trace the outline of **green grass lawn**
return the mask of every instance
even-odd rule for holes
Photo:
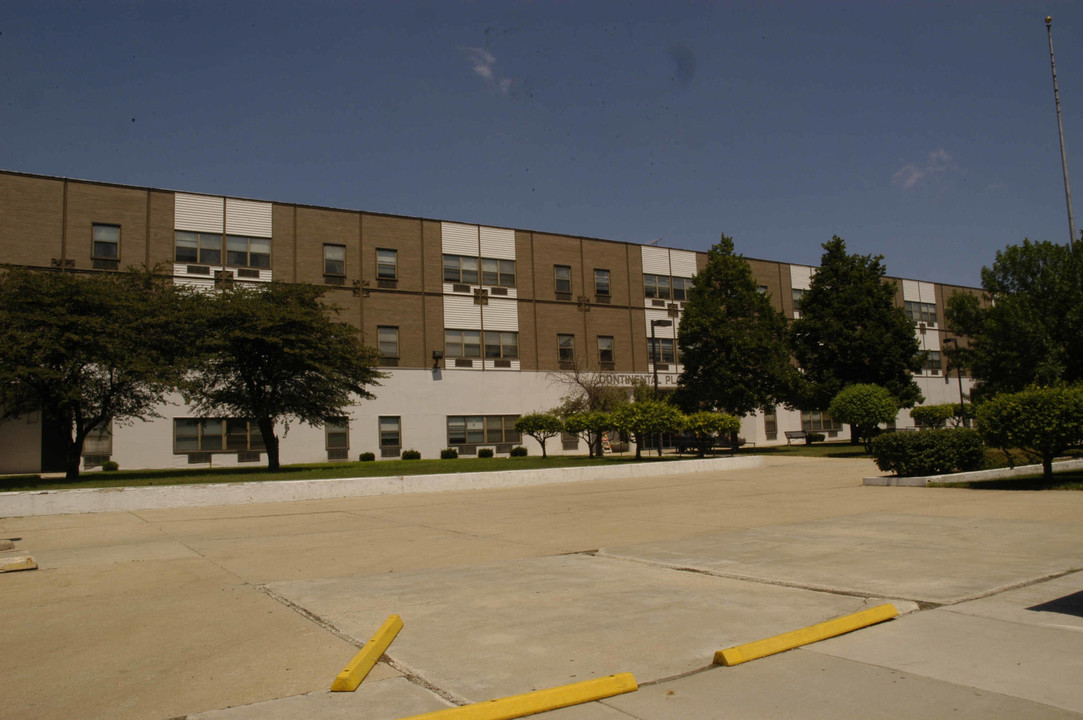
[[[1083,471],[1074,470],[1055,473],[1051,481],[1045,481],[1041,473],[1019,477],[965,482],[948,482],[930,483],[928,487],[963,488],[983,490],[1083,490]]]
[[[94,471],[82,474],[79,481],[72,483],[62,478],[25,475],[0,477],[0,491],[52,490],[80,488],[95,488],[278,481],[455,473],[465,473],[535,469],[555,469],[593,465],[634,462],[634,455],[626,454],[595,458],[568,456],[505,458],[462,458],[451,460],[433,459],[286,465],[278,472],[269,472],[264,466],[199,469],[136,470],[109,472]],[[643,462],[667,462],[682,459],[672,455],[665,455],[661,458],[645,456]]]
[[[434,474],[443,473],[467,473],[535,469],[555,469],[593,465],[635,462],[634,454],[626,453],[598,458],[579,456],[552,456],[544,459],[539,456],[482,458],[398,460],[290,465],[283,466],[279,472],[271,473],[263,466],[199,469],[124,470],[113,472],[94,471],[83,474],[78,482],[69,482],[62,478],[33,475],[0,476],[0,491],[39,491],[84,488],[97,488],[277,481]],[[741,449],[739,455],[770,454],[815,457],[860,457],[865,455],[860,447],[843,442]],[[695,458],[694,454],[676,455],[669,453],[659,457],[645,453],[641,462],[668,462]]]

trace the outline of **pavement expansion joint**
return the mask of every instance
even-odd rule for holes
[[[876,593],[807,583],[802,583],[766,578],[739,573],[731,573],[673,564],[658,561],[619,555],[613,555],[601,550],[592,556],[646,565],[670,570],[712,577],[801,590],[839,596],[860,598],[866,600],[882,596]],[[923,610],[921,600],[903,597],[898,597],[893,599],[913,603]],[[931,607],[939,607],[934,603],[923,603]]]
[[[335,625],[285,597],[280,595],[264,585],[258,585],[257,589],[278,602],[342,640],[358,648],[363,648],[365,643],[339,630]]]
[[[1083,571],[1082,567],[1075,567],[1069,569],[1025,580],[1015,583],[994,588],[990,590],[957,599],[942,604],[937,607],[946,607],[991,597],[1004,593],[1044,583],[1075,573]]]
[[[472,703],[471,701],[436,685],[422,676],[419,672],[405,664],[392,658],[385,654],[382,658],[390,667],[401,673],[407,681],[432,693],[454,706],[464,706]]]

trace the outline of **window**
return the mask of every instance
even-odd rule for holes
[[[606,269],[594,269],[595,296],[609,297],[611,293],[610,288],[610,271]]]
[[[119,259],[120,226],[94,223],[93,226],[91,259],[112,260]]]
[[[447,416],[448,440],[448,446],[467,444],[471,445],[487,443],[494,444],[519,443],[521,439],[520,433],[514,429],[515,422],[519,416],[515,415],[489,415],[485,416]]]
[[[554,289],[556,293],[569,294],[572,292],[571,283],[571,266],[554,265]]]
[[[670,278],[667,276],[644,274],[644,288],[645,296],[649,298],[670,299]]]
[[[396,448],[401,447],[401,418],[398,416],[382,416],[378,418],[379,436],[379,444],[381,448]]]
[[[936,306],[932,303],[926,303],[914,301],[907,301],[904,303],[906,314],[915,322],[923,322],[930,326],[936,326],[937,322],[936,317]]]
[[[112,454],[112,426],[110,422],[99,426],[93,430],[86,436],[82,450],[84,456],[88,455],[109,456]]]
[[[226,265],[233,266],[270,269],[271,240],[269,239],[230,235],[226,239]]]
[[[262,436],[256,423],[241,419],[200,418],[174,418],[174,454],[202,452],[237,452],[262,451],[264,447]]]
[[[842,425],[834,420],[828,413],[820,411],[802,411],[801,415],[802,429],[806,432],[836,432],[842,429]]]
[[[680,300],[682,301],[687,299],[687,291],[691,286],[691,280],[686,278],[678,277],[671,278],[672,284],[672,296],[674,300]]]
[[[792,298],[794,310],[799,312],[801,308],[801,303],[804,296],[807,292],[807,289],[792,288]]]
[[[399,352],[399,327],[383,326],[377,327],[378,337],[378,347],[381,363],[381,365],[389,365],[393,366],[398,364]]]
[[[778,428],[777,425],[777,415],[776,408],[772,407],[764,410],[764,426],[766,439],[770,440],[777,439]]]
[[[376,275],[377,279],[392,280],[397,279],[397,250],[376,248]]]
[[[612,365],[614,361],[613,343],[614,339],[612,336],[597,336],[598,344],[599,360],[602,364],[603,368],[607,365]]]
[[[481,358],[481,330],[445,330],[445,356],[451,358]]]
[[[179,262],[198,263],[210,265],[221,265],[222,239],[220,234],[180,231],[176,231],[175,236],[175,260]]]
[[[325,446],[327,450],[347,450],[349,447],[349,422],[347,417],[334,417],[332,418],[327,418],[325,422]]]
[[[667,363],[672,363],[676,362],[674,340],[670,338],[657,338],[652,342],[648,337],[648,349],[650,362]]]
[[[323,247],[324,253],[324,275],[331,276],[345,276],[346,264],[346,250],[344,245],[325,244]]]
[[[941,357],[941,352],[936,350],[926,351],[926,357],[924,369],[932,372],[935,374],[939,374],[942,366]]]
[[[558,359],[561,364],[570,363],[574,363],[574,335],[570,334],[557,334],[558,348]]]
[[[491,359],[518,359],[518,332],[484,331],[485,347],[485,357]]]
[[[481,258],[481,281],[483,285],[506,287],[515,287],[515,261],[512,260]]]
[[[452,255],[444,255],[444,281],[451,283],[478,284],[479,280],[478,269],[479,265],[478,258]]]

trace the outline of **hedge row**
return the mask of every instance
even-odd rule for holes
[[[984,446],[980,435],[975,429],[954,429],[926,430],[918,432],[899,432],[882,434],[872,441],[871,452],[878,467],[884,471],[893,471],[900,476],[920,476],[979,470],[984,466]]]

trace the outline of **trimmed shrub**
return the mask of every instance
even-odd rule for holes
[[[822,433],[816,432],[807,432],[805,438],[806,445],[810,445],[816,442],[822,442],[826,440],[826,436]]]
[[[958,428],[915,432],[885,433],[872,440],[872,455],[880,470],[895,472],[898,476],[924,476],[982,469],[984,462],[984,446],[979,433],[975,430]]]
[[[375,461],[375,454],[372,452],[364,452],[360,454],[359,459],[362,462]]]
[[[494,452],[493,448],[480,448],[477,453],[478,458],[491,458],[494,456]]]
[[[106,472],[115,472],[119,470],[119,465],[116,461],[108,460],[102,463],[102,470]]]
[[[446,448],[440,451],[440,459],[457,459],[459,456],[457,449],[453,448]]]
[[[886,388],[873,384],[855,384],[842,389],[833,399],[827,411],[836,421],[850,425],[853,439],[864,444],[866,452],[870,451],[871,441],[879,424],[889,422],[895,418],[898,411],[898,405],[895,399]]]
[[[421,459],[421,455],[419,451],[413,450],[404,450],[401,455],[401,459],[406,460],[417,460]]]
[[[527,448],[523,446],[515,446],[510,452],[510,457],[526,457],[528,454]]]
[[[959,405],[941,404],[939,405],[931,405],[917,406],[910,409],[910,414],[913,421],[918,425],[933,428],[942,428],[948,420],[958,416],[959,410]]]

